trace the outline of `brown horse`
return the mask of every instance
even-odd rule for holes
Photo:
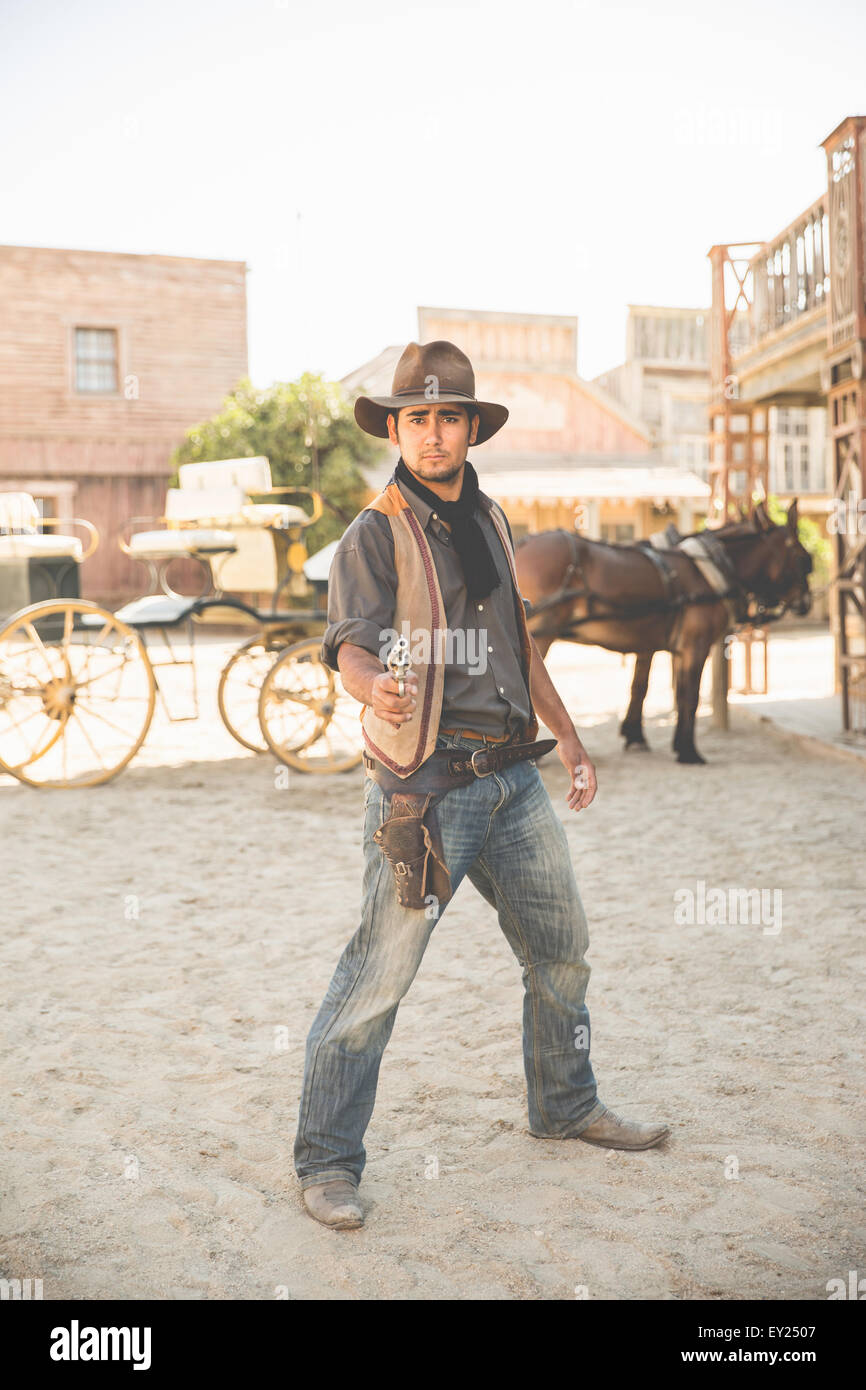
[[[674,662],[677,716],[673,747],[680,763],[705,763],[695,746],[695,721],[702,672],[712,645],[738,623],[771,621],[789,608],[804,616],[812,605],[807,581],[813,561],[798,539],[797,499],[792,500],[784,525],[774,525],[761,502],[750,516],[715,529],[692,533],[707,542],[714,565],[725,586],[720,593],[689,555],[680,550],[655,551],[649,544],[619,545],[591,540],[564,529],[527,536],[517,544],[516,565],[521,592],[533,604],[529,625],[543,658],[556,638],[636,655],[630,705],[620,728],[628,748],[648,748],[642,729],[642,711],[654,652],[670,651]]]

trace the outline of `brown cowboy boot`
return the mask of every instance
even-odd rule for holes
[[[308,1212],[318,1221],[334,1229],[352,1229],[362,1226],[364,1221],[363,1209],[357,1196],[357,1189],[347,1180],[336,1179],[309,1186],[303,1190],[304,1203]]]
[[[608,1108],[602,1115],[575,1137],[591,1144],[611,1149],[641,1150],[654,1146],[670,1134],[670,1127],[662,1123],[644,1123],[624,1119]]]

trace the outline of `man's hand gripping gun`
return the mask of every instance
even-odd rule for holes
[[[389,653],[386,664],[392,676],[398,684],[398,694],[401,698],[405,696],[405,679],[411,667],[411,658],[409,646],[404,636],[400,636]]]

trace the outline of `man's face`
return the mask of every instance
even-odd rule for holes
[[[468,447],[475,442],[480,421],[477,415],[468,416],[466,407],[455,404],[431,404],[400,408],[397,417],[390,413],[387,420],[390,441],[399,447],[403,459],[408,468],[425,481],[445,482],[456,476],[464,465]]]

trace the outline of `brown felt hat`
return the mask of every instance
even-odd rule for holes
[[[475,377],[470,359],[454,344],[446,340],[438,340],[424,345],[413,342],[408,345],[396,366],[392,384],[392,395],[388,397],[359,397],[354,404],[355,420],[364,431],[377,437],[388,438],[387,414],[408,406],[453,403],[471,404],[480,417],[476,445],[485,442],[506,423],[509,412],[505,406],[477,400],[475,396]]]

